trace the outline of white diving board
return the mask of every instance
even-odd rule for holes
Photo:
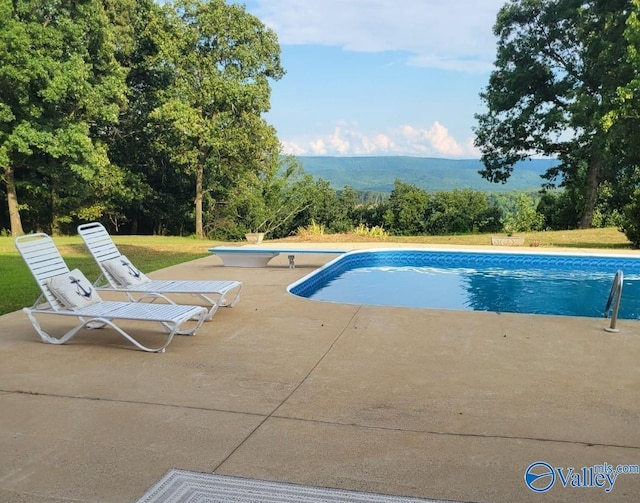
[[[269,261],[280,254],[284,254],[288,255],[290,269],[295,267],[295,256],[301,254],[343,254],[350,250],[320,249],[296,248],[261,248],[250,246],[219,246],[209,249],[208,251],[218,256],[223,262],[224,266],[245,267],[266,267]]]

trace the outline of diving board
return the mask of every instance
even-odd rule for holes
[[[301,254],[343,254],[350,250],[320,249],[298,248],[271,248],[248,246],[219,246],[209,249],[208,251],[218,256],[223,262],[224,266],[243,267],[266,267],[269,261],[281,254],[287,254],[290,268],[295,268],[295,256]]]

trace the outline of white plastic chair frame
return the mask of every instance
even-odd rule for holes
[[[206,321],[211,320],[219,307],[233,307],[239,300],[243,284],[239,281],[227,280],[153,280],[139,285],[127,286],[121,284],[102,264],[106,261],[121,257],[122,255],[104,226],[97,222],[79,225],[78,231],[87,248],[100,268],[101,274],[94,284],[97,290],[124,292],[130,300],[135,301],[160,298],[171,304],[177,303],[168,295],[189,295],[196,296],[207,305],[208,311]]]
[[[185,335],[194,335],[203,323],[207,315],[207,309],[202,306],[121,302],[101,300],[94,304],[79,309],[69,309],[58,300],[47,285],[47,280],[52,277],[71,272],[50,237],[42,232],[18,237],[15,241],[16,246],[40,288],[41,293],[32,307],[22,308],[43,342],[58,345],[66,343],[83,328],[94,329],[110,326],[139,349],[149,352],[164,352],[176,334]],[[163,343],[156,347],[150,347],[143,344],[117,324],[114,320],[142,321],[159,323],[167,334]],[[76,318],[81,322],[69,330],[62,336],[58,338],[52,336],[42,329],[35,315],[52,315]],[[189,329],[182,326],[188,322],[194,323]]]

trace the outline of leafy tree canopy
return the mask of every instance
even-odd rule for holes
[[[622,167],[616,151],[625,136],[613,134],[605,128],[605,118],[619,106],[618,89],[634,77],[636,71],[626,58],[626,45],[623,41],[626,24],[630,14],[631,0],[511,0],[500,10],[494,30],[498,40],[495,68],[481,97],[488,111],[477,116],[476,145],[481,149],[484,168],[481,175],[494,182],[505,182],[517,161],[536,155],[557,157],[562,163],[549,171],[548,178],[552,180],[562,171],[564,185],[577,187],[583,195],[580,226],[589,227],[592,222],[598,188],[603,181],[615,180]]]
[[[204,235],[203,208],[206,188],[232,183],[239,180],[244,172],[264,170],[267,164],[276,162],[279,145],[275,132],[260,116],[270,108],[269,79],[280,79],[284,73],[280,61],[280,48],[275,34],[241,6],[228,4],[223,0],[180,0],[164,6],[165,16],[157,18],[158,24],[148,27],[158,48],[155,64],[170,74],[170,83],[159,92],[159,103],[150,116],[158,125],[157,146],[167,154],[172,162],[183,169],[184,174],[194,178],[195,221],[196,235]]]
[[[126,101],[125,68],[116,60],[122,44],[126,44],[122,29],[116,31],[113,19],[132,2],[73,1],[55,0],[0,0],[0,162],[8,192],[14,196],[9,201],[14,233],[22,231],[21,222],[11,205],[18,205],[16,183],[38,180],[37,186],[49,209],[52,233],[58,231],[61,223],[75,215],[101,216],[108,204],[108,194],[120,188],[117,182],[123,175],[109,161],[105,144],[99,137],[99,131],[117,120],[119,108]]]

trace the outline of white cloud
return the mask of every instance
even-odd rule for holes
[[[336,128],[333,134],[329,136],[328,141],[328,149],[336,151],[341,155],[346,155],[350,150],[351,145],[348,139],[345,139],[341,132],[340,128]]]
[[[360,143],[354,154],[359,155],[375,155],[379,152],[388,152],[393,151],[396,147],[392,139],[385,134],[379,133],[370,138],[365,136],[360,136]]]
[[[449,2],[438,0],[254,0],[252,11],[268,26],[275,30],[282,45],[318,45],[337,46],[349,51],[364,52],[402,51],[409,54],[409,63],[420,66],[474,72],[483,72],[489,70],[494,59],[496,39],[491,31],[498,11],[504,4],[505,0],[457,0]]]
[[[323,155],[346,156],[371,155],[397,155],[446,157],[451,158],[479,158],[479,152],[473,145],[472,137],[461,143],[451,136],[447,128],[437,121],[429,128],[425,129],[409,125],[405,125],[390,131],[365,134],[359,131],[356,126],[341,124],[335,127],[333,132],[321,137],[304,140],[289,140],[282,143],[284,153],[295,155]]]
[[[328,154],[328,150],[325,144],[325,140],[321,138],[311,142],[309,146],[309,151],[305,150],[305,148],[301,146],[298,146],[298,150],[300,150],[305,153],[310,153],[314,155],[324,155]],[[284,153],[289,153],[288,151]]]
[[[299,155],[306,155],[309,153],[304,148],[298,145],[294,142],[283,140],[282,142],[281,140],[282,150],[284,153],[296,156]]]
[[[443,155],[456,157],[463,154],[463,149],[449,134],[448,130],[437,121],[429,130],[424,133],[426,139],[430,141],[434,149]]]

